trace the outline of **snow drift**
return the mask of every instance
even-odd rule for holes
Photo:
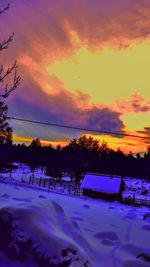
[[[57,266],[64,267],[70,266],[73,267],[88,267],[90,247],[87,241],[83,238],[75,224],[68,221],[61,206],[54,202],[49,203],[45,201],[45,202],[33,204],[20,205],[2,208],[0,211],[0,249],[3,253],[4,257],[1,263],[4,266],[13,266],[12,262],[17,261],[19,265],[15,264],[15,266],[26,266],[53,267]]]
[[[102,200],[94,200],[58,194],[41,190],[14,185],[10,185],[1,183],[0,186],[0,267],[97,267],[150,267],[150,209],[147,207],[135,207],[123,205],[117,202],[109,202]]]

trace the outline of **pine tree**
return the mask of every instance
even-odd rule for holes
[[[41,142],[39,138],[35,138],[37,139],[33,139],[30,145],[32,148],[40,148],[41,146]]]
[[[12,129],[9,125],[7,121],[7,113],[8,109],[4,102],[2,101],[0,101],[0,145],[7,144],[11,144],[12,140]]]

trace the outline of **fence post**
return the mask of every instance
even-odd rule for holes
[[[49,178],[48,185],[48,189],[50,189],[50,185],[51,185],[50,179]]]
[[[31,184],[31,176],[30,174],[29,180],[29,184]]]
[[[41,184],[41,178],[40,176],[39,183],[39,187]]]
[[[56,188],[56,181],[54,181],[54,191]]]
[[[69,196],[70,194],[70,186],[69,184],[68,190]]]
[[[34,185],[34,174],[32,177],[32,185]]]

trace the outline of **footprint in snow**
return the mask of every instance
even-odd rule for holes
[[[76,221],[72,221],[73,226],[78,230],[80,229],[80,228],[77,222]]]
[[[0,196],[4,198],[9,198],[11,196],[7,194],[3,194],[3,195]]]
[[[149,231],[150,231],[150,225],[149,224],[148,225],[144,225],[143,224],[142,229]]]
[[[84,204],[83,207],[88,208],[90,208],[90,206],[86,204]]]
[[[74,212],[74,214],[80,215],[82,213],[78,212]]]
[[[57,212],[63,214],[64,212],[63,208],[56,202],[54,201],[52,201],[52,203],[56,211]]]
[[[100,241],[102,242],[101,243],[106,246],[113,246],[114,245],[113,241],[112,241],[108,239],[104,239]]]
[[[85,228],[84,227],[84,231],[89,232],[93,232],[91,229]]]
[[[106,238],[106,240],[115,241],[119,241],[119,239],[116,233],[112,231],[107,231],[105,232],[99,232],[94,235],[94,237],[101,240],[105,240]]]
[[[129,219],[132,220],[136,219],[137,215],[133,214],[126,214],[128,215],[124,216],[125,219]]]
[[[39,195],[38,198],[44,199],[47,198],[43,195]]]
[[[13,186],[13,189],[18,190],[20,190],[20,188],[16,186]]]
[[[111,227],[116,227],[116,225],[114,224],[110,224]]]
[[[15,198],[11,198],[14,200],[24,202],[32,202],[32,198],[21,198],[13,197]]]
[[[71,219],[77,221],[75,220],[79,221],[83,221],[83,219],[79,217],[75,216],[73,217],[71,217]]]

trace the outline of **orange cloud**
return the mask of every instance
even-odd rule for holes
[[[19,70],[22,76],[22,84],[20,90],[8,100],[10,114],[29,118],[33,119],[75,125],[83,127],[88,127],[106,130],[121,131],[124,129],[131,131],[143,129],[150,126],[148,117],[150,96],[149,97],[150,83],[150,78],[149,73],[150,61],[148,57],[150,50],[150,37],[149,22],[150,4],[149,0],[128,0],[124,1],[116,0],[85,0],[81,1],[59,0],[52,1],[48,0],[33,0],[29,1],[17,1],[13,3],[10,10],[6,15],[2,17],[0,28],[1,32],[1,38],[5,37],[14,31],[16,33],[14,41],[7,52],[2,55],[1,59],[8,64],[12,59],[17,58],[19,63]],[[25,125],[14,122],[13,124],[15,133],[19,136],[33,137],[38,133],[41,139],[60,139],[67,140],[74,135],[73,131],[68,132],[62,129],[58,131],[54,130],[49,131],[41,127],[27,127]],[[132,119],[132,112],[138,114]],[[81,132],[76,132],[74,136],[81,134]],[[147,114],[140,117],[141,112]]]
[[[122,112],[123,113],[145,113],[150,112],[150,100],[145,99],[145,98],[138,93],[133,93],[135,94],[132,94],[130,99],[128,100],[123,99],[117,100],[113,103],[112,107],[115,107],[115,109]]]

